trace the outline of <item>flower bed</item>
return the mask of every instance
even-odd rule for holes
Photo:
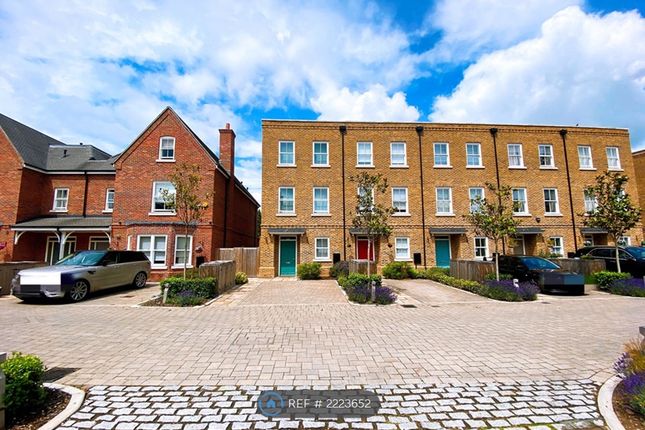
[[[627,406],[633,411],[642,416],[645,420],[645,340],[634,340],[627,344],[624,352],[614,365],[614,370],[623,380],[618,389],[625,401]]]
[[[199,278],[190,278],[186,279],[179,277],[170,277],[161,281],[160,286],[162,293],[167,289],[167,299],[165,304],[162,304],[161,299],[154,300],[153,303],[148,302],[148,305],[160,305],[180,307],[185,307],[202,305],[218,295],[216,279],[211,277]]]
[[[347,276],[342,276],[338,278],[338,283],[346,293],[349,300],[353,302],[364,304],[371,303],[384,305],[394,303],[397,297],[395,293],[388,287],[382,285],[381,276],[377,275],[368,276],[356,273],[351,273]],[[376,285],[375,290],[375,299],[373,303],[371,300],[371,284],[373,281]]]
[[[608,291],[613,294],[629,296],[640,297],[645,297],[645,280],[642,278],[630,278],[628,279],[618,279],[611,282],[609,286]]]

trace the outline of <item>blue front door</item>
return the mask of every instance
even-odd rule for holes
[[[279,272],[279,276],[296,276],[296,238],[280,238]]]
[[[450,267],[450,238],[435,238],[436,260],[436,267]]]

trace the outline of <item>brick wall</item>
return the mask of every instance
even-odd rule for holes
[[[634,169],[637,173],[635,177],[636,182],[638,191],[638,200],[641,204],[641,222],[645,224],[645,150],[641,150],[633,153]],[[645,237],[645,226],[643,229],[643,234]]]
[[[0,225],[0,241],[3,245],[5,249],[0,250],[0,261],[11,261],[11,257],[13,250],[13,234],[10,230],[10,225],[16,222],[20,188],[22,175],[21,171],[22,161],[10,143],[4,132],[0,129],[0,184],[4,184],[0,188]]]

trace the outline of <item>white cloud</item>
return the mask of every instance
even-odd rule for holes
[[[430,119],[434,121],[479,122],[502,122],[599,125],[631,128],[633,146],[645,146],[645,136],[641,127],[645,122],[645,43],[645,19],[636,12],[621,13],[617,12],[602,16],[587,14],[577,7],[570,7],[558,13],[543,23],[540,36],[506,49],[482,56],[478,61],[466,69],[463,79],[451,95],[437,98]]]
[[[363,92],[354,92],[345,87],[339,90],[333,89],[324,92],[318,97],[311,100],[311,104],[314,110],[320,113],[319,120],[377,121],[415,121],[419,119],[419,111],[413,106],[408,105],[404,93],[397,92],[390,96],[382,85],[375,85]]]
[[[258,202],[261,202],[261,196],[262,178],[261,174],[262,168],[262,164],[260,159],[254,158],[256,159],[243,159],[237,161],[235,169],[235,176],[241,180],[243,184],[251,193]]]

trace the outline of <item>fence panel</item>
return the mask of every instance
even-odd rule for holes
[[[572,272],[581,274],[585,276],[588,276],[596,272],[606,270],[606,264],[604,260],[600,259],[568,259],[561,258],[550,260],[564,269]]]
[[[46,266],[48,264],[45,262],[6,262],[0,263],[0,295],[7,295],[10,293],[11,285],[11,281],[20,270],[36,267]]]
[[[349,260],[349,272],[354,273],[367,274],[368,270],[368,260]],[[370,274],[377,274],[377,267],[376,262],[370,262]]]
[[[219,261],[214,261],[202,264],[199,268],[199,275],[205,277],[213,277],[217,279],[217,285],[218,295],[234,287],[235,285],[236,261]]]
[[[481,282],[485,280],[485,276],[489,273],[495,273],[495,266],[494,261],[463,260],[462,260],[450,260],[450,275],[457,278]]]
[[[256,277],[259,269],[259,248],[255,247],[254,248],[242,247],[238,247],[234,248],[219,248],[218,260],[232,260],[236,262],[237,270],[246,273],[248,277]]]

